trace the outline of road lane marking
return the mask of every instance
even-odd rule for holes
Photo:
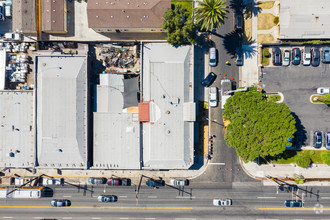
[[[92,217],[92,219],[103,219],[100,217]]]
[[[127,196],[118,196],[121,198],[127,198]]]
[[[130,219],[125,217],[124,218],[123,217],[119,219],[128,219]]]
[[[63,219],[72,219],[72,217],[63,217]]]
[[[71,198],[73,196],[69,196],[66,195],[62,197],[66,197]]]
[[[176,198],[181,198],[185,199],[196,198],[196,197],[192,196],[194,197],[190,197],[186,196],[187,197],[180,196],[176,196]]]
[[[14,217],[12,217],[2,217],[5,219],[10,219]]]
[[[157,198],[157,196],[148,196],[148,198]]]
[[[330,199],[330,197],[321,197],[321,199]]]
[[[329,211],[330,209],[330,208],[257,208],[260,210],[290,210],[295,211],[299,210],[297,211],[302,210],[307,211],[312,210],[310,211],[321,210],[325,210]]]
[[[276,197],[256,197],[259,199],[276,199]]]
[[[154,220],[156,218],[144,218],[147,220]]]
[[[210,165],[225,165],[225,163],[207,163]]]
[[[43,217],[34,217],[34,219],[43,219]]]
[[[177,210],[190,210],[194,208],[192,207],[118,207],[108,207],[110,206],[104,207],[85,206],[75,206],[77,207],[72,206],[70,207],[61,207],[61,209],[153,209],[158,210],[156,209],[163,210],[167,209],[172,210],[170,209]],[[58,209],[58,207],[46,206],[0,206],[0,210],[2,208],[45,208],[54,209]]]

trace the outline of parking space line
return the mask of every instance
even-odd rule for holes
[[[313,146],[313,131],[310,131],[310,146]]]
[[[207,163],[210,165],[225,165],[225,163]]]
[[[157,196],[148,196],[148,198],[157,198]]]
[[[256,197],[259,199],[276,199],[276,197]]]

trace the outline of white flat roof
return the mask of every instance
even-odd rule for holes
[[[87,56],[44,55],[36,57],[37,91],[37,147],[39,166],[47,168],[86,168],[87,164],[87,87]]]
[[[4,90],[5,86],[5,82],[6,68],[6,53],[5,49],[0,49],[0,90]]]
[[[144,102],[149,102],[150,119],[150,123],[142,123],[143,151],[143,167],[149,169],[188,169],[193,163],[194,129],[194,116],[195,112],[193,84],[194,79],[193,75],[192,46],[181,46],[177,48],[165,43],[148,43],[143,45],[142,51],[143,55],[142,90],[142,97]],[[185,106],[185,102],[190,104]]]
[[[279,39],[330,39],[330,22],[329,24],[330,16],[330,0],[319,0],[311,2],[310,0],[281,0],[280,5],[280,30]]]
[[[34,154],[35,152],[35,146],[34,135],[35,131],[34,118],[34,98],[33,91],[0,91],[0,124],[1,122],[0,131],[0,167],[11,167],[22,168],[33,167],[35,160]]]

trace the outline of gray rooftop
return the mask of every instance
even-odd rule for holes
[[[280,7],[280,32],[279,39],[330,39],[330,22],[329,24],[330,16],[330,0],[319,0],[311,2],[310,0],[281,0]]]
[[[34,123],[34,97],[32,91],[0,91],[0,121],[1,125],[0,130],[0,167],[15,167],[20,168],[33,167],[34,163],[34,154],[35,150],[34,146],[34,134],[35,130]]]
[[[21,30],[26,33],[36,33],[36,6],[35,1],[27,0],[13,0],[12,3],[12,30],[15,31],[18,29]]]
[[[142,51],[143,55],[142,93],[143,101],[149,102],[150,119],[150,123],[143,123],[142,127],[143,139],[143,164],[145,169],[188,169],[193,163],[194,130],[195,110],[193,83],[194,79],[192,65],[193,67],[193,51],[191,46],[181,46],[176,48],[166,43],[149,43],[143,45]]]
[[[37,138],[38,160],[40,167],[51,168],[87,168],[87,71],[87,56],[76,56],[54,55],[36,56],[37,90]]]

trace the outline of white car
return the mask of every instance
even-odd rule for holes
[[[231,206],[232,204],[232,200],[230,199],[214,199],[213,201],[213,205],[216,206]]]
[[[218,105],[218,88],[216,87],[210,87],[209,94],[209,106],[212,107],[217,107]]]
[[[317,88],[317,93],[320,94],[326,94],[330,93],[330,87],[319,87],[321,88]]]
[[[311,48],[309,47],[305,47],[303,51],[303,65],[308,66],[310,65],[311,61]]]
[[[290,57],[291,55],[289,50],[285,50],[284,53],[283,62],[283,66],[289,66],[290,62]]]
[[[215,67],[217,62],[216,52],[216,48],[214,47],[213,47],[209,49],[209,64],[211,67]]]
[[[171,179],[170,181],[170,185],[175,186],[187,186],[189,185],[189,181],[186,179]]]
[[[4,38],[4,40],[9,41],[22,41],[23,37],[23,36],[22,34],[14,33],[5,33]]]

